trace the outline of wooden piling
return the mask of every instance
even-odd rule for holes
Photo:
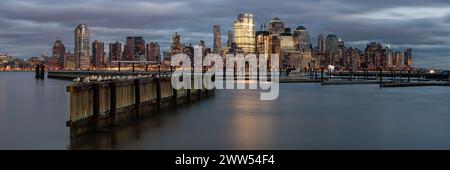
[[[93,93],[93,110],[92,123],[92,127],[94,131],[96,130],[99,122],[100,106],[100,85],[98,83],[94,83],[93,85],[92,83]]]
[[[40,68],[39,63],[37,66],[36,64],[35,73],[35,78],[39,78],[40,74]]]
[[[109,86],[110,86],[110,113],[109,111],[110,119],[110,126],[114,126],[115,125],[116,117],[117,97],[116,84],[115,82],[111,82]]]
[[[321,67],[321,82],[325,81],[324,80],[324,67]]]
[[[155,79],[156,83],[156,98],[157,110],[160,110],[161,102],[161,82],[159,77]]]
[[[41,69],[40,74],[40,78],[44,78],[45,76],[45,68],[44,64],[41,64],[40,67],[40,71]]]
[[[177,104],[178,93],[177,95],[177,90],[174,88],[172,88],[172,93],[173,91],[172,95],[172,99],[173,105],[175,108]]]
[[[380,82],[379,80],[380,86],[381,87],[382,87],[383,81],[383,77],[382,73],[383,69],[381,66],[379,69],[379,74]]]
[[[411,70],[409,68],[408,70],[408,84],[410,82],[411,74]]]
[[[191,90],[189,87],[187,90],[186,88],[187,101],[190,102],[191,98]]]
[[[350,73],[349,75],[350,77],[349,78],[351,82],[353,79],[353,68],[350,69]]]
[[[141,101],[140,100],[141,96],[140,95],[140,79],[136,79],[134,80],[135,96],[135,114],[136,118],[139,118],[140,106]]]

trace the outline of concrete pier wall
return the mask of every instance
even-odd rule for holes
[[[178,90],[174,90],[171,85],[171,79],[167,78],[144,78],[137,80],[109,81],[82,83],[75,83],[68,86],[67,90],[70,94],[70,115],[67,125],[71,130],[71,135],[75,135],[96,130],[102,128],[113,126],[126,120],[131,117],[138,117],[142,114],[152,113],[152,111],[158,111],[161,109],[165,109],[188,103],[192,101],[198,100],[214,94],[214,90],[208,90],[204,89],[200,90],[188,90],[184,89]],[[160,98],[158,100],[158,94],[160,94]],[[158,89],[158,82],[160,84]]]

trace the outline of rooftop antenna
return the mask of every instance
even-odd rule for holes
[[[268,18],[266,15],[264,23],[264,31],[268,31],[267,30],[266,26]]]

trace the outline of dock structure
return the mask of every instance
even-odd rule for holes
[[[392,87],[413,87],[430,86],[450,86],[450,82],[403,82],[405,83],[399,82],[396,82],[392,83],[384,83],[380,86],[385,88]]]
[[[173,89],[170,77],[155,78],[141,78],[126,80],[118,80],[83,83],[75,83],[67,86],[67,90],[70,94],[70,115],[66,125],[70,128],[71,136],[75,136],[81,134],[89,132],[94,132],[100,130],[106,130],[117,125],[130,122],[148,114],[157,113],[163,109],[173,108],[176,106],[186,104],[197,100],[201,100],[214,95],[214,89],[210,90],[204,88],[196,90],[185,89],[177,90]]]

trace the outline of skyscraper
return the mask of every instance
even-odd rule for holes
[[[404,65],[410,67],[412,67],[413,63],[413,55],[412,50],[413,49],[409,48],[405,50],[404,53]]]
[[[222,51],[221,34],[220,30],[220,26],[218,25],[214,25],[213,28],[214,38],[213,51],[216,55],[217,54],[221,55]]]
[[[334,34],[330,34],[328,35],[327,36],[327,37],[325,41],[325,52],[328,53],[337,53],[338,49],[339,40],[337,36]]]
[[[365,61],[367,65],[370,69],[376,69],[383,65],[382,54],[382,47],[380,43],[373,42],[368,44],[365,50]]]
[[[58,38],[54,43],[52,52],[52,59],[53,57],[55,62],[56,60],[56,63],[54,63],[54,66],[59,67],[61,70],[64,66],[64,61],[65,47],[61,40]]]
[[[109,62],[113,61],[117,61],[122,60],[122,44],[117,41],[114,43],[110,43],[109,46]]]
[[[234,42],[233,37],[233,32],[231,30],[229,31],[228,32],[227,47],[230,48],[232,47],[232,43]]]
[[[396,51],[395,54],[395,65],[398,67],[402,67],[404,63],[403,61],[404,57],[402,52],[400,51]]]
[[[233,22],[235,23],[233,24],[234,30],[234,40],[238,48],[242,48],[245,54],[246,53],[255,53],[255,27],[253,14],[247,13],[242,13],[244,14],[239,14],[237,20]]]
[[[383,58],[384,62],[384,67],[386,68],[394,66],[394,55],[393,50],[389,47],[391,46],[387,46],[383,49],[382,53],[384,60]]]
[[[159,44],[156,42],[150,42],[150,43],[146,45],[147,55],[147,61],[150,61],[160,63],[161,59],[161,55],[160,48]]]
[[[309,33],[304,26],[298,26],[294,32],[293,37],[294,35],[294,45],[296,49],[302,52],[309,51],[311,51],[311,48],[310,35]]]
[[[106,66],[105,65],[105,60],[104,43],[102,42],[100,42],[96,40],[92,43],[92,63],[93,67],[97,68]]]
[[[338,49],[339,43],[339,38],[334,34],[329,34],[326,39],[325,42],[325,50],[326,54],[325,56],[327,63],[327,64],[336,65],[337,62],[339,62],[338,59],[339,47]]]
[[[171,55],[173,56],[177,54],[182,53],[182,51],[180,39],[180,34],[179,36],[178,32],[175,32],[172,36],[171,46],[170,47],[171,51]]]
[[[322,53],[322,54],[326,52],[325,49],[325,38],[323,34],[319,34],[318,36],[317,43],[317,49],[319,49],[315,52],[318,53]]]
[[[256,34],[256,54],[259,55],[266,55],[267,58],[269,58],[271,53],[271,45],[269,35],[269,31],[257,31]]]
[[[79,69],[88,69],[90,66],[90,61],[89,48],[90,44],[89,41],[89,37],[90,35],[89,30],[86,25],[83,23],[77,26],[74,31],[75,48],[74,52],[76,57],[77,57],[76,67]]]
[[[146,59],[145,52],[145,39],[144,41],[143,37],[127,37],[126,43],[124,47],[123,58],[125,60],[131,61],[144,60]]]
[[[52,53],[53,51],[52,56],[54,56],[58,58],[62,57],[63,54],[64,56],[65,51],[65,47],[61,40],[59,38],[54,42]]]
[[[270,21],[269,26],[269,30],[270,34],[274,36],[278,36],[283,33],[284,33],[285,30],[284,23],[280,18],[276,17]]]
[[[285,30],[284,32],[280,34],[279,39],[280,37],[280,47],[282,52],[285,51],[291,51],[295,50],[294,41],[290,28],[285,28]]]

